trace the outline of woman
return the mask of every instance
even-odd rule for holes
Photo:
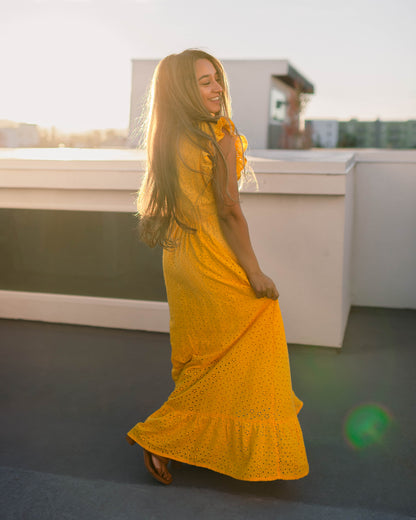
[[[245,138],[238,134],[230,117],[230,101],[226,77],[221,62],[201,50],[186,50],[180,54],[168,56],[159,63],[153,77],[147,139],[148,167],[138,198],[141,238],[151,246],[163,245],[163,267],[169,305],[172,371],[175,389],[160,409],[128,431],[127,441],[143,446],[146,466],[152,475],[166,485],[173,481],[167,466],[170,460],[205,467],[241,480],[259,481],[302,478],[309,470],[303,439],[297,415],[303,404],[292,391],[287,345],[278,301],[279,293],[273,281],[261,271],[250,241],[248,227],[239,203],[238,184],[242,171],[247,169],[244,155],[247,145]]]

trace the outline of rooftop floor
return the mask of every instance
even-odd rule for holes
[[[293,387],[305,405],[299,415],[310,465],[310,475],[297,481],[245,482],[205,469],[184,464],[174,470],[173,485],[165,487],[153,480],[144,467],[140,450],[127,444],[125,434],[135,423],[143,420],[164,402],[171,390],[169,337],[165,334],[0,319],[1,382],[3,387],[1,397],[0,511],[2,520],[21,519],[127,520],[134,519],[263,519],[352,520],[416,518],[416,468],[414,450],[416,435],[416,388],[414,372],[416,352],[416,310],[352,307],[342,350],[294,345],[289,345]]]

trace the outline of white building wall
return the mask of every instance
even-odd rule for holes
[[[222,60],[229,81],[232,100],[233,118],[239,131],[247,137],[250,149],[266,149],[268,142],[268,129],[270,109],[270,95],[273,79],[272,75],[282,75],[287,73],[288,60]],[[278,85],[282,83],[277,81]]]
[[[10,126],[4,125],[0,126],[0,147],[8,147],[12,148],[21,147],[35,147],[39,145],[40,139],[37,124],[19,123],[10,122]]]
[[[343,202],[344,219],[343,220],[343,242],[344,244],[341,275],[342,281],[341,323],[341,330],[344,331],[347,325],[350,307],[354,304],[352,290],[353,268],[353,240],[355,212],[355,205],[354,186],[356,181],[357,167],[357,163],[351,171],[351,175],[346,176],[346,193]]]
[[[132,60],[132,81],[130,107],[130,114],[129,135],[128,140],[131,145],[136,147],[137,141],[141,138],[140,127],[141,121],[143,116],[143,112],[151,82],[152,77],[159,60]]]

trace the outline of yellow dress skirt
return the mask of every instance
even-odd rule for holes
[[[187,233],[177,229],[178,246],[174,249],[163,251],[163,267],[169,307],[172,372],[175,388],[163,405],[143,422],[136,424],[127,434],[140,445],[158,455],[216,471],[240,480],[261,481],[298,479],[307,475],[309,470],[303,437],[297,416],[303,404],[293,393],[285,332],[278,300],[256,298],[245,273],[224,238],[218,220],[214,198],[209,179],[212,172],[212,164],[207,154],[186,141],[181,145],[182,157],[179,167],[180,183],[183,195],[183,207],[193,208],[196,233]],[[222,139],[224,128],[234,132],[233,123],[221,118],[213,128],[217,140]],[[236,141],[238,177],[244,164],[242,153],[247,144],[243,139]]]

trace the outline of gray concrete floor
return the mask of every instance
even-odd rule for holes
[[[416,388],[414,371],[416,352],[416,311],[362,307],[352,307],[342,350],[296,345],[289,345],[293,387],[305,405],[299,415],[310,465],[310,475],[298,481],[242,482],[206,469],[187,465],[175,469],[172,486],[163,486],[152,479],[145,470],[140,449],[126,444],[125,434],[135,423],[143,420],[164,402],[171,391],[169,337],[165,334],[0,319],[1,387],[0,519],[89,519],[251,519],[397,519],[416,518],[416,470],[414,445],[416,437]],[[344,429],[352,411],[365,404],[368,415],[357,415],[356,438],[368,444],[360,449],[352,448]],[[388,424],[370,414],[371,410],[384,410],[389,418]]]

